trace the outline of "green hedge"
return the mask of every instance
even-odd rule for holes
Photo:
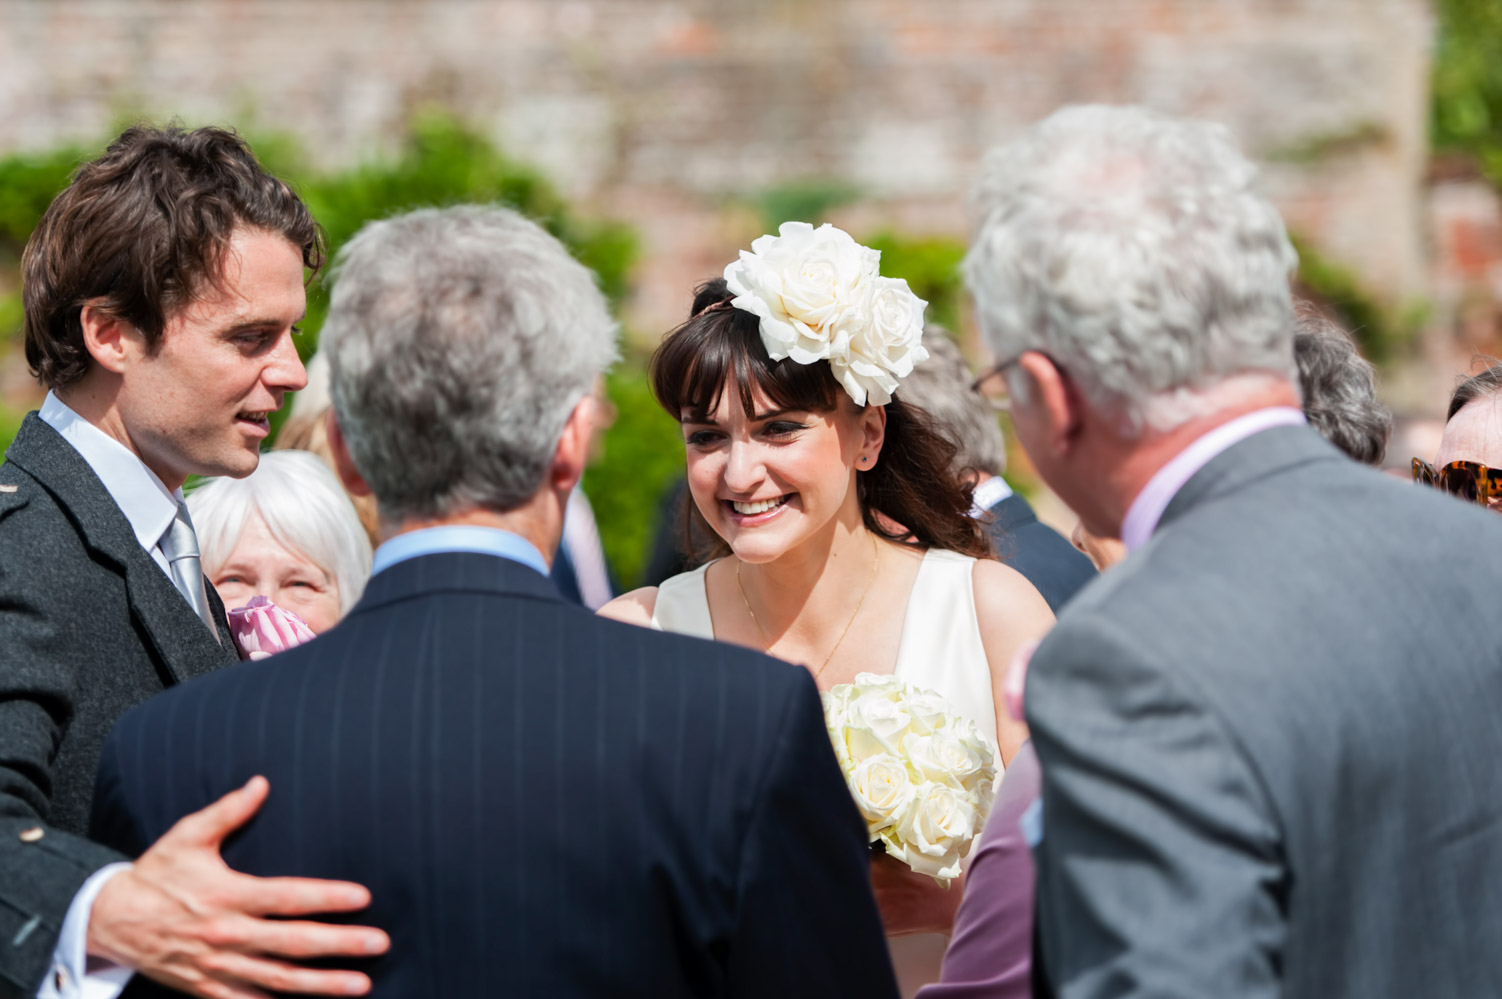
[[[604,437],[602,456],[588,468],[583,485],[591,500],[605,551],[622,584],[628,588],[639,585],[656,525],[658,497],[684,471],[684,447],[678,424],[657,405],[647,380],[644,357],[630,356],[607,378],[608,393],[617,410],[616,421]]]
[[[1435,149],[1464,153],[1475,157],[1492,181],[1502,186],[1502,4],[1495,0],[1437,0],[1435,7],[1439,25],[1431,79],[1431,143]]]

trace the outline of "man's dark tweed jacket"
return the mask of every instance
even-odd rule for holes
[[[102,865],[124,858],[85,839],[99,754],[112,725],[126,711],[169,686],[236,660],[217,595],[208,587],[212,609],[221,622],[221,642],[216,642],[149,553],[141,547],[126,517],[80,454],[34,413],[28,416],[0,468],[0,997],[33,995],[47,971],[68,905],[84,881]]]

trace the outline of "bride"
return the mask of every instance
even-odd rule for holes
[[[632,623],[750,646],[809,669],[821,690],[850,681],[861,672],[889,673],[944,696],[952,712],[972,719],[1008,762],[1026,735],[1003,706],[1002,681],[1016,649],[1045,632],[1054,620],[1045,601],[1021,575],[993,559],[981,526],[970,516],[971,488],[952,467],[955,449],[921,411],[900,402],[899,379],[927,356],[921,345],[923,308],[904,281],[877,275],[879,255],[833,227],[786,222],[775,236],[763,236],[719,279],[698,288],[689,320],[666,337],[652,358],[652,383],[658,401],[682,424],[692,519],[714,546],[703,567],[619,597],[599,612]],[[873,855],[873,883],[904,995],[935,979],[960,895],[881,853]]]

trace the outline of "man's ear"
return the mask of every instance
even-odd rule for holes
[[[355,496],[367,496],[373,492],[356,467],[350,455],[347,443],[343,436],[332,406],[325,412],[325,429],[336,473],[347,492]]]
[[[94,302],[84,303],[80,311],[80,320],[85,348],[95,362],[105,369],[116,374],[122,374],[132,358],[145,353],[145,339],[131,323],[110,314]]]
[[[1028,406],[1046,421],[1046,439],[1057,454],[1067,454],[1075,445],[1084,424],[1084,401],[1073,381],[1048,356],[1036,351],[1023,352],[1017,363],[1020,369],[1030,380]]]
[[[868,471],[876,466],[884,443],[887,415],[886,406],[869,405],[862,411],[860,419],[861,435],[860,448],[857,453],[855,466],[858,471]]]
[[[576,405],[565,424],[548,471],[548,485],[558,491],[571,492],[582,478],[589,457],[595,414],[596,402],[592,396],[587,396]]]

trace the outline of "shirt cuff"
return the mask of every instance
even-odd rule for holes
[[[37,999],[115,999],[123,989],[133,973],[131,969],[111,963],[96,961],[90,966],[86,952],[89,921],[93,904],[106,883],[117,874],[133,866],[128,861],[107,865],[94,873],[80,888],[67,911],[53,956],[52,966],[37,994]]]

